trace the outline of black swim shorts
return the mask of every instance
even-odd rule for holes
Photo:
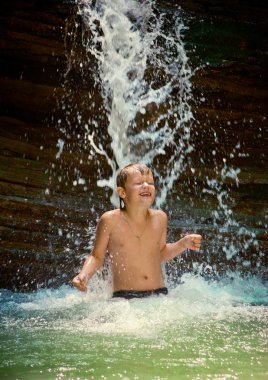
[[[165,287],[156,289],[152,290],[146,291],[126,290],[122,290],[116,291],[113,293],[113,298],[120,297],[127,299],[138,298],[143,298],[152,296],[157,295],[162,295],[160,294],[167,295],[168,293],[168,289]]]

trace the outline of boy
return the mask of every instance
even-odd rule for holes
[[[139,298],[157,294],[168,294],[165,286],[160,262],[171,259],[180,254],[186,249],[196,250],[200,249],[202,236],[195,234],[189,234],[173,244],[166,244],[167,216],[163,211],[150,208],[155,198],[155,187],[152,172],[146,165],[139,163],[131,163],[120,170],[117,177],[117,190],[120,200],[120,208],[106,212],[102,215],[97,227],[95,243],[91,254],[86,260],[81,271],[73,280],[73,285],[82,291],[86,291],[88,281],[102,265],[107,250],[111,260],[113,279],[113,297]]]

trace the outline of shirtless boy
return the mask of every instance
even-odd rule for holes
[[[73,280],[73,285],[81,291],[86,291],[88,281],[102,265],[107,251],[110,257],[113,276],[113,297],[138,298],[156,294],[167,294],[161,267],[162,261],[167,261],[182,253],[185,249],[200,250],[202,235],[194,234],[189,234],[174,243],[166,243],[167,227],[167,216],[163,211],[150,208],[155,198],[155,189],[153,176],[151,171],[146,165],[139,163],[132,163],[122,168],[117,177],[117,190],[120,200],[120,208],[106,212],[102,215],[97,227],[95,243],[91,254],[86,260],[81,271]]]

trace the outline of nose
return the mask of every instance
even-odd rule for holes
[[[142,185],[142,187],[148,187],[149,186],[147,182],[145,180]]]

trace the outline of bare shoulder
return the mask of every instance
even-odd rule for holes
[[[165,223],[167,223],[167,215],[163,210],[159,209],[150,209],[151,216],[156,219],[157,219],[162,222]]]
[[[101,217],[99,221],[99,224],[104,224],[108,227],[112,228],[113,226],[118,220],[120,214],[120,210],[118,209],[114,209],[116,210],[111,210],[104,213]]]

